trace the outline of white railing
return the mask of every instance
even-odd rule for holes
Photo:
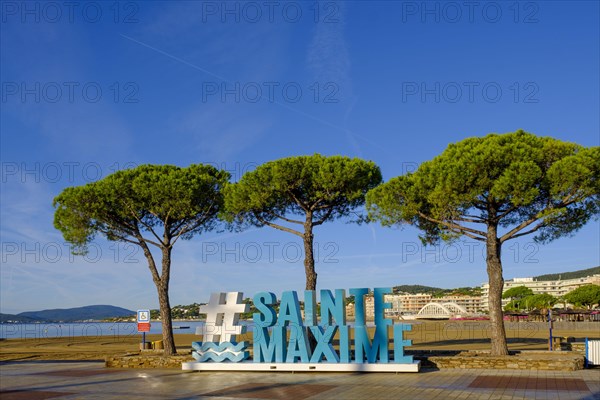
[[[600,340],[588,340],[586,337],[586,364],[595,366],[600,365]]]

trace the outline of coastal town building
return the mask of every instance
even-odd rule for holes
[[[482,286],[482,296],[473,296],[459,295],[439,297],[424,293],[412,294],[404,293],[384,295],[384,300],[393,306],[385,311],[387,317],[397,317],[403,315],[417,314],[422,308],[431,303],[443,304],[448,303],[453,303],[466,309],[469,314],[478,314],[489,310],[489,284],[485,282]],[[536,294],[546,293],[558,298],[583,285],[592,284],[600,285],[600,274],[596,274],[585,277],[570,279],[562,279],[542,281],[531,278],[516,278],[505,281],[503,291],[519,286],[524,286],[530,288]],[[374,316],[374,299],[372,295],[365,297],[365,312],[367,320],[372,320]],[[354,304],[347,304],[346,309],[347,318],[354,319]],[[503,299],[503,306],[507,305],[510,299]]]
[[[600,285],[600,274],[596,274],[590,276],[579,278],[560,280],[562,279],[544,281],[535,279],[530,277],[526,278],[515,278],[510,280],[506,280],[504,284],[503,291],[504,292],[514,287],[523,286],[529,288],[536,294],[541,294],[546,293],[558,298],[566,294],[579,287],[589,284],[593,284]],[[489,306],[489,284],[485,282],[482,286],[482,305],[483,309],[488,310]],[[503,307],[511,300],[509,299],[503,299]]]
[[[441,304],[448,303],[454,303],[465,308],[470,313],[477,313],[482,311],[481,296],[453,296],[435,297],[430,294],[418,293],[420,294],[390,294],[384,296],[385,301],[391,303],[392,307],[385,311],[387,317],[391,317],[410,314],[416,314],[429,303],[437,303]],[[373,319],[374,315],[374,300],[373,296],[366,296],[365,301],[365,312],[367,319]],[[348,304],[346,308],[347,317],[354,318],[354,304]]]

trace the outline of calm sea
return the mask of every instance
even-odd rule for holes
[[[80,322],[78,323],[48,323],[32,324],[6,323],[0,324],[0,339],[4,338],[9,339],[40,339],[60,337],[64,338],[73,337],[90,337],[111,336],[116,337],[142,335],[137,330],[137,323],[123,323],[97,322]],[[202,327],[205,323],[201,321],[182,321],[180,322],[173,322],[174,330],[174,334],[195,334],[197,327]],[[162,334],[162,326],[160,322],[152,322],[149,334]],[[247,331],[252,332],[254,323],[251,321],[240,321],[240,324],[247,326]],[[353,326],[354,322],[348,322],[348,325]],[[367,326],[374,326],[370,322]]]
[[[39,339],[59,337],[87,337],[110,336],[129,336],[142,335],[137,330],[137,323],[117,323],[95,322],[81,322],[79,323],[51,323],[29,324],[18,324],[6,323],[0,324],[0,338],[15,339]],[[197,321],[192,322],[174,322],[173,327],[182,327],[182,329],[174,329],[174,334],[195,334],[196,328],[203,325],[203,322]],[[160,322],[151,322],[151,329],[149,333],[154,334],[160,334],[162,331],[162,326]]]

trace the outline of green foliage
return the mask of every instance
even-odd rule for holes
[[[558,302],[557,298],[551,295],[546,293],[537,294],[527,297],[523,299],[528,309],[538,309],[538,310],[551,308]]]
[[[224,218],[229,221],[236,221],[239,226],[269,226],[301,237],[304,243],[305,257],[306,290],[316,290],[317,276],[314,266],[313,245],[313,227],[354,213],[356,222],[361,222],[364,218],[355,213],[356,209],[364,204],[366,192],[382,182],[379,168],[373,162],[340,156],[326,157],[316,154],[312,156],[290,157],[268,162],[243,175],[239,182],[225,187],[225,207]]]
[[[432,294],[444,291],[445,289],[435,287],[431,287],[422,285],[400,285],[398,286],[394,286],[392,289],[394,293],[403,293],[416,294],[421,293],[428,294]]]
[[[226,218],[259,226],[278,219],[284,221],[287,214],[306,216],[307,212],[312,212],[315,224],[350,215],[357,208],[364,204],[366,192],[381,183],[381,174],[379,169],[373,162],[340,156],[327,157],[317,154],[311,156],[290,157],[268,162],[245,174],[238,183],[228,185],[225,189]]]
[[[394,178],[372,190],[366,196],[368,216],[386,226],[410,224],[421,230],[420,240],[426,245],[455,240],[462,236],[485,242],[490,291],[490,320],[492,327],[492,355],[508,355],[505,332],[502,322],[501,297],[502,279],[501,247],[505,241],[535,233],[534,240],[546,243],[562,236],[573,234],[592,218],[598,218],[600,211],[600,147],[587,148],[548,137],[539,137],[520,130],[513,133],[469,138],[448,146],[439,156],[422,164],[415,172]]]
[[[510,289],[503,293],[502,298],[505,299],[514,299],[519,300],[529,296],[531,296],[534,294],[532,290],[533,289],[528,288],[524,286],[517,286]]]
[[[510,311],[516,311],[525,310],[529,311],[537,308],[538,310],[550,308],[558,302],[557,298],[547,293],[535,294],[529,289],[530,294],[526,294],[529,292],[523,291],[520,293],[514,292],[515,296],[503,296],[503,298],[513,298],[505,307],[505,310]],[[518,289],[524,287],[517,287],[510,289]],[[505,293],[506,295],[510,290]]]
[[[450,289],[445,289],[420,285],[399,285],[392,288],[393,293],[424,294],[429,294],[437,298],[448,296],[480,296],[483,290],[479,287],[465,287]]]
[[[504,308],[505,311],[508,311],[517,312],[523,309],[525,307],[522,307],[521,302],[520,300],[511,300]]]
[[[74,246],[75,253],[84,254],[87,250],[87,245],[98,234],[104,235],[108,240],[133,242],[138,244],[142,241],[161,247],[165,244],[164,240],[190,239],[194,234],[213,228],[223,201],[220,191],[229,178],[229,173],[218,170],[211,166],[199,165],[192,165],[186,168],[167,165],[143,165],[134,169],[119,171],[99,181],[76,187],[67,188],[54,199],[55,213],[54,226],[62,232],[64,238]],[[144,233],[151,233],[148,237],[142,238]],[[158,232],[155,228],[162,228],[164,232]]]
[[[600,274],[600,266],[597,267],[569,272],[541,275],[533,278],[536,280],[541,281],[564,280],[580,278],[589,276],[597,274]]]
[[[448,294],[448,295],[455,296],[481,296],[482,294],[482,288],[480,287],[459,287],[461,288],[451,289]]]
[[[539,137],[521,130],[510,134],[491,134],[484,137],[473,137],[448,146],[446,150],[432,160],[422,164],[416,172],[397,177],[369,192],[367,196],[367,206],[370,218],[380,221],[384,226],[408,223],[420,228],[424,233],[421,239],[426,243],[435,243],[441,240],[450,240],[463,235],[480,240],[485,239],[486,231],[474,229],[474,224],[495,224],[507,230],[500,238],[501,242],[527,234],[536,232],[535,241],[546,242],[577,231],[591,218],[597,218],[600,206],[600,147],[587,148],[548,137]]]
[[[177,319],[199,319],[200,317],[199,309],[201,304],[197,303],[194,303],[189,305],[179,305],[172,307],[171,314],[172,318]]]
[[[591,308],[593,305],[600,304],[600,285],[589,284],[580,287],[570,292],[563,296],[566,301],[577,306],[586,306]]]
[[[213,229],[218,222],[217,217],[223,206],[222,188],[227,182],[230,175],[211,166],[194,165],[184,168],[168,165],[143,165],[134,169],[119,171],[100,180],[83,186],[67,188],[54,199],[54,226],[61,231],[65,240],[71,243],[74,254],[85,254],[89,243],[99,234],[109,240],[132,243],[141,247],[148,262],[148,266],[158,293],[163,332],[164,353],[168,355],[176,353],[171,323],[171,311],[168,298],[172,249],[177,240],[190,238],[196,234]],[[149,244],[159,248],[162,257],[160,272]],[[152,317],[157,318],[156,312]]]

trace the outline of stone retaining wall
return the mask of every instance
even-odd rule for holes
[[[585,342],[573,342],[571,343],[567,343],[567,350],[578,353],[583,354],[585,354]]]
[[[483,369],[507,369],[540,370],[571,371],[584,369],[584,359],[583,355],[570,353],[571,354],[547,352],[530,352],[507,356],[494,356],[481,352],[466,352],[453,356],[432,356],[428,357],[428,364],[438,368]]]
[[[592,336],[599,337],[598,333],[600,329],[600,321],[577,321],[579,322],[571,321],[554,321],[553,324],[553,330],[564,330],[579,331],[592,332]],[[543,324],[547,326],[547,323],[539,323]]]
[[[598,333],[600,329],[600,321],[556,321],[552,323],[554,331],[576,331],[581,332],[582,336],[599,337]],[[539,331],[548,332],[548,323],[539,321],[504,321],[505,328],[518,337],[530,337],[525,334]],[[445,330],[452,331],[467,330],[485,330],[490,329],[490,323],[488,320],[484,321],[470,321],[450,320],[444,322]]]
[[[166,356],[154,354],[140,353],[133,353],[120,356],[110,356],[105,358],[105,366],[112,368],[165,368],[182,369],[182,362],[195,361],[191,355],[184,355]]]
[[[508,369],[541,370],[570,371],[584,369],[584,358],[582,354],[572,353],[565,353],[528,351],[524,353],[503,357],[490,356],[488,352],[462,352],[457,354],[443,353],[439,355],[429,355],[423,354],[415,355],[415,359],[421,359],[422,367],[443,368],[478,369]],[[181,369],[182,362],[195,361],[190,355],[178,355],[169,357],[156,354],[140,353],[133,353],[124,355],[106,357],[105,366],[112,368],[164,368]]]

